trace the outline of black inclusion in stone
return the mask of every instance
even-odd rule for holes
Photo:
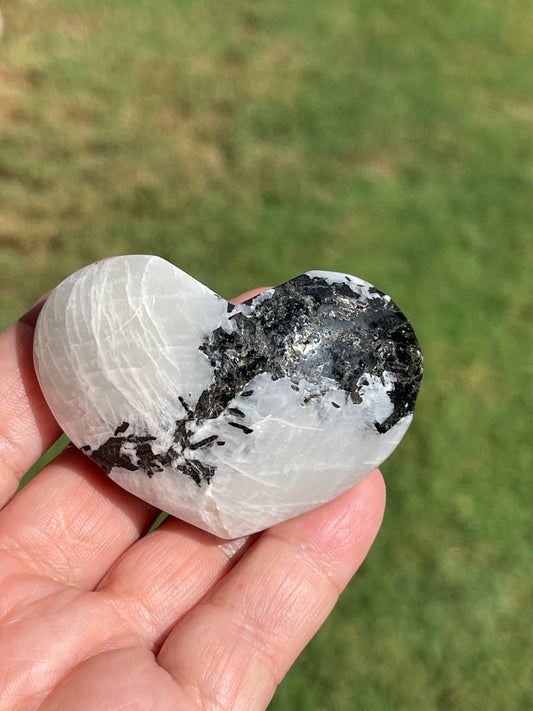
[[[256,375],[267,372],[274,379],[289,378],[296,389],[302,379],[317,386],[323,395],[330,388],[326,379],[333,379],[339,388],[348,392],[355,403],[361,402],[364,382],[360,378],[365,374],[382,377],[385,372],[394,373],[396,381],[388,394],[393,404],[393,412],[383,423],[376,422],[375,427],[381,434],[387,431],[403,417],[413,411],[423,371],[421,350],[411,325],[391,299],[373,287],[369,288],[370,297],[353,282],[331,282],[321,277],[304,274],[278,287],[267,296],[259,295],[241,305],[230,305],[232,330],[228,331],[221,327],[214,331],[208,342],[201,347],[214,369],[214,378],[209,388],[203,392],[194,413],[201,418],[216,418]],[[302,395],[302,405],[306,405],[313,396]]]
[[[80,448],[87,454],[108,474],[115,466],[130,471],[143,471],[150,477],[166,468],[171,467],[189,476],[199,486],[204,482],[209,483],[216,469],[190,456],[186,460],[180,455],[186,446],[193,451],[203,447],[208,446],[218,439],[216,434],[196,443],[190,443],[188,433],[184,425],[187,420],[178,420],[174,437],[177,447],[172,446],[166,451],[157,454],[153,452],[152,445],[156,438],[150,435],[140,436],[132,433],[126,434],[130,423],[124,422],[116,428],[115,435],[106,440],[101,446],[93,450],[87,445]]]
[[[130,423],[126,422],[122,422],[115,430],[114,435],[116,436],[124,432],[128,429]]]

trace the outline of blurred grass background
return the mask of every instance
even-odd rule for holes
[[[385,523],[370,556],[329,619],[281,685],[270,707],[272,711],[403,711],[533,709],[533,605],[531,395],[533,360],[531,271],[533,267],[533,4],[526,0],[449,0],[439,3],[422,0],[260,0],[8,0],[1,5],[5,24],[0,46],[0,327],[4,327],[70,272],[100,257],[125,253],[159,253],[228,298],[257,285],[276,284],[314,267],[358,274],[391,294],[413,322],[425,353],[426,371],[415,422],[405,441],[383,469],[389,486]]]

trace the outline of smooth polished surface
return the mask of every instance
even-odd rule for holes
[[[70,439],[100,465],[122,487],[170,513],[222,537],[231,538],[254,532],[319,506],[350,488],[390,455],[409,427],[422,375],[422,355],[412,327],[390,298],[367,283],[350,275],[316,271],[306,273],[235,307],[181,270],[158,257],[135,255],[106,260],[86,267],[62,282],[48,298],[37,323],[34,354],[39,383],[54,415]]]

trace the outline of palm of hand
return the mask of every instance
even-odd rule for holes
[[[171,518],[146,536],[159,511],[116,487],[88,458],[69,447],[10,501],[24,472],[61,434],[41,395],[32,365],[32,338],[38,306],[0,336],[0,380],[4,394],[0,402],[0,503],[6,504],[0,513],[0,711],[95,711],[121,709],[190,711],[209,710],[251,711],[265,709],[279,681],[332,608],[338,596],[367,553],[381,522],[385,497],[382,478],[376,471],[351,491],[318,510],[279,525],[258,536],[227,542]]]

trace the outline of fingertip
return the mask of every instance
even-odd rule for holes
[[[386,489],[383,477],[379,470],[374,470],[361,481],[342,495],[314,510],[273,527],[266,532],[304,547],[331,569],[335,568],[340,573],[339,578],[344,584],[362,563],[377,535],[383,519],[386,501]]]
[[[260,288],[253,289],[243,293],[240,295],[231,299],[230,298],[230,303],[236,305],[244,302],[252,298],[265,291],[274,288],[272,287],[258,287]]]
[[[27,325],[31,327],[31,328],[35,328],[38,317],[46,300],[51,292],[51,290],[44,295],[25,313],[18,319],[19,322]]]
[[[386,503],[386,484],[383,475],[379,469],[375,469],[359,483],[361,495],[365,497],[373,510],[373,517],[379,526],[383,519]]]

